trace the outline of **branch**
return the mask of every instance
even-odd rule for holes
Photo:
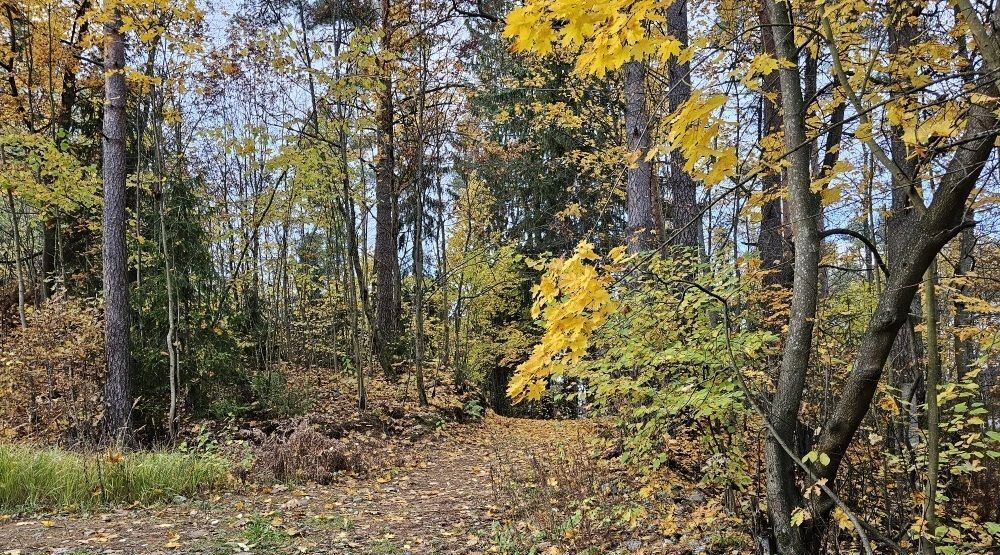
[[[470,11],[460,8],[458,4],[458,0],[453,0],[452,5],[454,11],[460,15],[475,18],[485,19],[493,23],[497,23],[500,22],[500,18],[492,14],[486,12],[482,10],[481,2],[477,0],[476,4],[477,10],[475,11]]]
[[[821,11],[821,22],[823,33],[830,51],[833,70],[837,79],[855,110],[859,113],[861,124],[871,126],[871,121],[863,107],[861,101],[849,80],[842,66],[839,52],[828,17]],[[926,206],[915,188],[914,179],[906,175],[898,165],[888,156],[883,148],[870,135],[860,140],[871,150],[873,155],[898,183],[906,184],[911,202],[917,215],[921,216],[926,210]]]
[[[866,553],[870,555],[874,554],[868,537],[865,531],[867,527],[831,488],[823,481],[814,475],[810,467],[800,459],[776,431],[765,412],[757,403],[739,369],[731,342],[731,324],[729,304],[727,300],[708,288],[698,283],[682,279],[673,279],[677,282],[683,283],[700,290],[723,305],[724,309],[725,341],[730,361],[730,368],[737,376],[741,389],[747,397],[749,404],[762,420],[770,435],[780,446],[791,460],[804,471],[809,478],[848,516],[858,534]]]
[[[864,234],[845,228],[831,228],[820,233],[820,238],[824,239],[834,235],[843,235],[852,237],[862,242],[873,255],[878,266],[886,276],[890,275],[887,267],[872,241],[867,238]]]

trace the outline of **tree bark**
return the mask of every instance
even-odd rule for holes
[[[391,364],[389,338],[397,337],[400,327],[400,276],[397,241],[398,219],[398,194],[395,181],[393,86],[391,64],[388,59],[383,59],[382,64],[381,88],[377,98],[377,144],[378,152],[376,163],[376,230],[374,260],[376,279],[376,317],[373,344],[384,373],[390,378],[395,378],[395,372]],[[381,0],[382,36],[380,40],[382,55],[387,58],[392,53],[392,38],[391,1]]]
[[[414,343],[415,355],[414,365],[417,393],[420,406],[428,406],[428,401],[425,384],[423,363],[424,355],[424,292],[423,288],[424,270],[423,266],[424,260],[423,239],[425,176],[424,158],[426,113],[427,76],[430,53],[426,41],[421,41],[419,48],[420,74],[416,115],[416,185],[414,193],[416,197],[414,222],[413,251],[414,293]]]
[[[937,525],[936,508],[936,498],[938,486],[940,427],[940,411],[937,401],[937,389],[941,380],[940,369],[940,359],[938,345],[938,315],[935,291],[936,264],[932,261],[925,274],[923,297],[925,334],[925,342],[927,355],[925,385],[925,402],[927,406],[927,476],[923,514],[925,521],[926,532],[933,535]],[[920,546],[924,554],[932,555],[936,552],[935,547],[936,543],[931,536],[921,536]]]
[[[909,189],[917,170],[915,158],[911,156],[903,139],[903,130],[898,126],[892,126],[889,145],[891,161],[900,172],[892,172],[889,215],[885,218],[886,252],[890,264],[902,259],[909,246],[909,232],[916,216],[909,198]],[[919,360],[921,353],[921,346],[914,331],[915,322],[908,317],[894,342],[891,358],[892,371],[891,382],[895,388],[903,392],[905,398],[916,400],[920,381]],[[894,2],[889,5],[892,11],[888,29],[889,53],[894,57],[909,48],[917,38],[918,30],[910,19],[920,14],[921,7],[909,5],[903,2]],[[896,439],[892,444],[901,446],[896,450],[908,453],[912,450],[909,431],[910,422],[916,420],[914,401],[895,428]],[[919,299],[914,299],[909,313],[917,314],[921,312]],[[893,98],[899,97],[901,93],[892,93]],[[906,178],[900,179],[899,173]]]
[[[627,170],[626,198],[627,202],[627,227],[629,252],[639,252],[654,249],[655,237],[655,224],[653,218],[652,164],[647,158],[651,142],[651,130],[645,90],[645,81],[646,69],[643,61],[629,61],[624,68],[625,110],[626,142],[630,155],[635,156],[637,160]]]
[[[774,0],[767,0],[776,56],[788,64],[779,70],[779,82],[783,107],[782,118],[787,165],[786,176],[792,231],[795,242],[792,293],[788,328],[775,392],[769,417],[777,438],[769,435],[765,451],[767,467],[768,504],[779,550],[783,553],[804,553],[808,551],[808,535],[804,527],[791,525],[791,516],[794,510],[802,505],[802,498],[796,480],[796,464],[779,444],[798,445],[795,435],[810,357],[814,321],[817,307],[820,248],[821,241],[819,231],[820,204],[818,196],[811,191],[811,163],[805,128],[805,109],[793,30],[788,4]]]
[[[887,359],[900,329],[908,320],[909,310],[919,284],[934,258],[947,243],[962,230],[967,211],[966,203],[987,161],[994,149],[994,142],[998,134],[995,107],[974,103],[969,108],[969,123],[962,137],[957,141],[960,145],[945,171],[932,203],[920,217],[914,219],[909,227],[908,248],[890,266],[890,275],[878,301],[876,309],[862,337],[854,365],[845,382],[841,396],[821,430],[815,450],[829,455],[831,464],[814,469],[818,477],[833,481],[855,434],[869,409]],[[832,508],[832,501],[823,498],[813,518],[822,520]]]
[[[172,257],[168,244],[165,221],[166,217],[166,194],[164,193],[160,196],[159,209],[161,244],[164,260],[164,272],[167,300],[168,326],[165,342],[168,355],[168,378],[170,394],[168,413],[168,430],[171,440],[176,439],[177,431],[177,414],[179,363],[179,354],[177,350],[175,314],[176,310],[175,295],[172,278],[171,261]]]
[[[673,245],[688,248],[697,252],[701,242],[701,228],[700,213],[697,202],[697,187],[695,182],[683,169],[685,161],[679,150],[673,150],[669,156],[669,184],[673,203],[671,211],[673,230]],[[668,63],[668,77],[669,87],[668,102],[671,112],[675,111],[691,97],[690,62],[680,63],[674,56]],[[687,0],[677,0],[667,9],[667,22],[669,34],[681,42],[683,49],[688,46]]]
[[[790,288],[792,283],[792,275],[791,250],[785,238],[782,203],[779,193],[781,185],[781,169],[776,169],[762,177],[763,193],[766,200],[761,208],[761,221],[757,240],[761,263],[761,267],[768,272],[763,281],[766,286],[779,286],[785,289]],[[760,124],[760,138],[776,133],[781,128],[780,117],[777,107],[780,103],[780,88],[778,71],[762,77],[762,86]],[[763,53],[775,56],[774,38],[766,8],[762,7],[758,15],[762,29],[761,36],[761,48]]]
[[[131,430],[132,397],[130,380],[129,307],[126,275],[127,253],[125,241],[126,211],[126,160],[125,145],[126,129],[125,102],[127,93],[124,72],[124,41],[121,29],[121,14],[115,11],[105,26],[104,49],[105,97],[103,118],[102,163],[103,189],[103,223],[102,244],[106,377],[104,392],[105,418],[105,430],[111,440],[123,441]]]
[[[23,250],[19,226],[19,220],[12,191],[9,187],[6,191],[8,206],[11,217],[12,229],[14,241],[14,254],[13,259],[16,271],[17,287],[18,311],[19,319],[22,330],[27,330],[27,325],[25,306],[25,301],[26,287],[24,271],[24,264],[29,262],[31,257],[27,256],[22,257]]]
[[[953,274],[957,277],[966,276],[974,270],[975,260],[972,255],[976,240],[974,232],[974,218],[971,209],[966,222],[967,226],[960,235],[959,257]],[[971,369],[971,365],[977,356],[976,341],[971,338],[963,339],[957,333],[954,342],[955,358],[954,379],[958,379]],[[959,301],[955,303],[954,327],[960,330],[974,324],[974,316],[967,309],[964,302]],[[964,294],[968,285],[960,283],[957,288],[959,293]]]

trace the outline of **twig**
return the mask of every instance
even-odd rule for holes
[[[768,417],[755,400],[742,374],[739,370],[731,343],[730,316],[729,304],[727,300],[713,291],[698,283],[683,279],[674,279],[673,281],[697,288],[722,304],[724,308],[725,336],[726,345],[730,361],[731,368],[738,378],[739,383],[751,406],[759,415],[770,434],[796,465],[800,467],[813,482],[844,512],[855,527],[866,553],[870,555],[874,555],[871,544],[861,520],[856,515],[826,483],[819,481],[808,466],[802,461],[776,432]]]

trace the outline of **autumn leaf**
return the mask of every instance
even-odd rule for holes
[[[164,545],[164,547],[173,549],[182,547],[179,533],[175,532],[171,532],[168,537],[167,541]]]

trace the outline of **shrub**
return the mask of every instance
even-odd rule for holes
[[[324,484],[331,482],[336,473],[346,471],[359,471],[363,469],[364,463],[360,455],[339,441],[327,437],[309,427],[307,422],[303,421],[295,431],[284,441],[273,437],[261,446],[260,453],[254,463],[252,473],[256,478],[266,481],[311,481]]]
[[[52,443],[68,440],[79,442],[91,438],[99,431],[102,414],[101,393],[104,369],[102,326],[97,308],[91,303],[76,299],[54,299],[43,304],[39,310],[30,312],[27,330],[15,327],[0,344],[0,437],[14,437],[35,439]]]
[[[53,448],[38,448],[3,444],[0,448],[0,511],[26,511],[42,509],[88,509],[103,505],[144,504],[170,500],[179,495],[190,496],[226,484],[226,463],[216,456],[182,453],[156,452],[138,452],[124,455],[114,452],[84,454]]]
[[[312,408],[312,402],[309,396],[308,392],[289,382],[286,373],[281,369],[276,369],[269,372],[258,373],[251,378],[251,388],[255,403],[255,412],[267,417],[278,418],[288,418],[304,414]]]

